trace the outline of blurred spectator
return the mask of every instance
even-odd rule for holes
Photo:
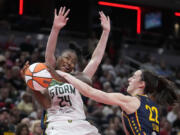
[[[6,107],[2,107],[1,109],[0,107],[0,135],[8,134],[9,133],[13,133],[14,131],[14,127],[12,127],[10,121],[9,123],[10,117],[9,111]]]
[[[0,88],[0,107],[5,107],[7,102],[6,102],[8,99],[10,95],[9,96],[10,90],[10,89],[6,87],[2,87],[4,88]]]
[[[34,108],[32,101],[32,96],[28,93],[26,92],[22,94],[22,97],[20,102],[17,106],[20,111],[26,116],[32,112]]]
[[[102,89],[102,86],[97,75],[94,75],[92,79],[93,85],[93,87],[98,89]]]
[[[103,107],[102,105],[90,99],[89,98],[87,105],[87,118],[93,121],[98,124],[99,123],[101,122],[102,111]]]
[[[173,133],[171,134],[175,135],[179,135],[180,133],[180,107],[179,109],[177,119],[174,121],[172,126],[173,130],[172,128]]]
[[[22,52],[29,52],[31,55],[32,53],[34,50],[34,48],[32,42],[32,37],[29,35],[28,34],[25,38],[25,41],[20,44],[20,48]]]
[[[16,128],[16,135],[30,135],[30,133],[29,129],[27,125],[22,123],[19,123]]]
[[[41,121],[39,120],[35,120],[34,122],[33,120],[31,131],[32,135],[41,135],[42,133],[41,125]]]
[[[6,59],[6,67],[12,67],[14,64],[12,58],[11,52],[10,51],[6,51],[4,55]]]
[[[118,62],[115,67],[115,72],[118,74],[127,75],[129,72],[127,68],[125,67],[124,62],[120,57],[118,61]]]
[[[20,113],[21,113],[19,109],[15,106],[11,109],[11,115],[13,115],[15,119],[14,120],[15,125],[17,125],[20,121],[21,117],[20,119]]]
[[[8,80],[16,89],[21,90],[23,87],[24,89],[24,83],[20,75],[20,67],[16,66],[13,66],[11,70],[10,69],[11,74],[9,75]]]
[[[15,39],[15,35],[12,34],[12,36],[11,34],[5,44],[5,50],[16,50],[16,48],[17,50],[16,45],[14,41]]]
[[[178,116],[178,111],[180,111],[180,109],[178,108],[180,108],[179,104],[176,104],[173,109],[169,112],[168,111],[167,118],[167,119],[171,124],[174,123],[175,119],[176,120]]]
[[[111,65],[111,61],[107,56],[104,61],[104,62],[101,67],[103,71],[114,71],[114,68],[112,64]]]
[[[160,130],[160,135],[171,135],[171,125],[167,120],[165,117],[160,121],[161,125]]]
[[[110,122],[107,129],[105,129],[104,134],[107,135],[119,135],[117,134],[116,134],[115,127],[114,123]]]
[[[174,73],[170,70],[165,61],[161,61],[159,65],[160,65],[159,70],[158,68],[156,73],[163,76],[168,77],[172,76],[173,74]]]
[[[4,55],[0,55],[0,66],[2,69],[0,70],[4,71],[6,62],[6,57]]]
[[[25,124],[26,124],[29,129],[30,129],[30,128],[32,124],[30,118],[26,117],[24,117],[21,121],[20,123]]]
[[[150,59],[151,60],[147,62],[142,65],[141,68],[144,68],[148,70],[156,73],[157,69],[159,69],[159,66],[156,61],[155,57],[151,56]]]

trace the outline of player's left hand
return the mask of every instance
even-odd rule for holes
[[[103,29],[104,30],[109,32],[110,30],[110,20],[109,16],[105,16],[105,14],[101,11],[100,10],[99,15],[100,15],[101,25]]]
[[[24,80],[25,78],[25,72],[28,68],[30,65],[29,66],[29,62],[28,60],[20,71],[21,76]]]

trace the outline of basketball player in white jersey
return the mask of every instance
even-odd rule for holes
[[[83,102],[81,96],[78,91],[72,85],[68,83],[60,82],[53,80],[50,85],[48,89],[48,93],[50,97],[50,99],[45,96],[39,92],[35,92],[35,96],[37,99],[44,107],[47,111],[47,120],[48,126],[47,124],[46,134],[51,135],[99,135],[98,130],[87,121],[86,122],[86,118],[83,107]],[[52,28],[48,41],[46,49],[45,60],[46,64],[52,66],[59,70],[69,73],[73,72],[77,59],[76,53],[70,50],[65,51],[58,57],[57,62],[54,55],[58,36],[59,32],[66,24],[68,20],[67,16],[70,11],[68,8],[67,12],[65,7],[61,7],[58,14],[55,12],[54,22]],[[103,31],[100,39],[95,49],[89,62],[83,71],[89,78],[92,78],[98,67],[103,57],[107,42],[110,30],[110,21],[109,17],[106,17],[103,12],[99,12],[100,16],[101,24]]]

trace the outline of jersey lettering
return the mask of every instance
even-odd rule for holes
[[[75,95],[76,94],[75,89],[75,88],[70,85],[64,85],[62,86],[58,87],[60,86],[56,86],[49,90],[50,97],[53,99],[55,95],[56,96],[64,94],[69,94],[70,93]]]
[[[155,106],[149,107],[151,106],[147,105],[145,106],[148,111],[149,109],[150,114],[149,115],[149,120],[153,122],[157,122],[155,123],[159,124],[158,117],[158,110]],[[153,115],[154,113],[154,117]]]

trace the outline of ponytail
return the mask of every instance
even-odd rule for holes
[[[177,101],[177,94],[175,92],[177,88],[176,88],[175,84],[171,81],[167,79],[164,77],[160,76],[159,78],[158,76],[158,85],[156,91],[154,92],[157,96],[156,101],[157,99],[157,103],[162,104],[166,104],[171,105]]]
[[[175,92],[176,88],[173,82],[172,82],[164,77],[160,76],[158,76],[155,74],[149,71],[145,70],[141,70],[142,72],[142,79],[145,83],[144,94],[149,94],[157,104],[162,104],[171,105],[177,101],[177,96]]]

